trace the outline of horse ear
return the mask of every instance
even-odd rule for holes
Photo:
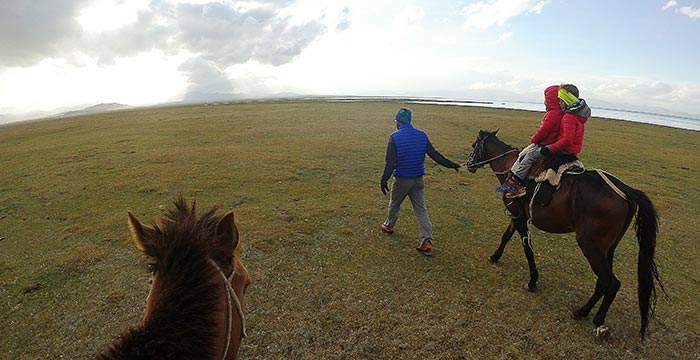
[[[216,237],[219,242],[220,249],[226,253],[224,254],[232,254],[236,248],[239,240],[239,233],[234,218],[234,213],[231,211],[221,217],[216,228]]]
[[[145,254],[151,256],[155,256],[155,250],[153,246],[153,238],[155,233],[154,229],[148,226],[144,225],[129,211],[128,213],[129,219],[129,226],[136,246],[140,250]]]
[[[500,128],[497,129],[491,133],[495,136],[496,136],[500,130]]]

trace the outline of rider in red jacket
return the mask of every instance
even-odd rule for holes
[[[544,146],[552,144],[556,142],[559,132],[560,123],[563,115],[563,112],[559,105],[559,100],[557,96],[559,88],[558,84],[546,88],[544,92],[545,104],[547,112],[544,116],[538,129],[531,138],[531,143]]]
[[[551,100],[553,90],[551,86],[545,90],[545,100],[549,110],[540,128],[531,139],[536,146],[525,148],[511,169],[512,174],[496,191],[506,192],[506,196],[511,198],[525,195],[524,181],[531,166],[538,159],[551,153],[566,153],[575,155],[581,152],[583,142],[584,126],[591,112],[584,99],[578,99],[579,92],[576,86],[569,84],[559,86],[556,92],[558,107],[564,113],[555,127],[552,120],[547,126],[546,121],[550,110],[548,101]],[[554,131],[558,127],[558,131]]]
[[[578,99],[578,89],[572,84],[568,90],[562,86],[558,92],[558,96],[563,109],[565,113],[562,119],[558,136],[556,141],[548,146],[548,150],[554,153],[563,152],[576,155],[581,152],[582,148],[584,133],[584,126],[590,116],[591,112],[584,99]]]

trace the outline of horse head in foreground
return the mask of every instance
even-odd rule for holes
[[[217,217],[215,207],[198,218],[194,202],[190,208],[181,196],[175,203],[175,208],[167,212],[158,223],[151,226],[144,225],[129,211],[130,229],[136,245],[150,260],[148,267],[153,274],[152,285],[147,298],[143,324],[124,333],[105,353],[98,355],[99,359],[236,359],[241,342],[245,334],[243,296],[251,278],[236,251],[239,244],[239,235],[232,211]]]
[[[655,208],[645,193],[629,186],[613,176],[602,171],[593,169],[583,172],[578,175],[563,176],[548,205],[543,206],[534,201],[528,201],[525,197],[510,199],[503,195],[503,202],[510,215],[510,223],[503,234],[500,246],[488,260],[497,263],[515,231],[519,233],[530,270],[530,280],[525,286],[528,291],[536,291],[538,275],[528,228],[528,221],[541,230],[552,233],[575,233],[576,240],[597,278],[593,295],[583,306],[571,313],[572,317],[577,319],[586,317],[602,297],[602,302],[593,319],[598,337],[605,340],[609,335],[609,330],[604,324],[604,320],[621,284],[613,272],[613,261],[615,249],[634,218],[639,251],[638,258],[638,297],[641,320],[640,336],[644,339],[650,317],[653,313],[656,299],[655,280],[663,290],[654,259],[658,229],[658,220]],[[473,144],[467,167],[472,173],[485,165],[489,165],[501,184],[518,156],[518,150],[497,138],[498,131],[487,131],[481,130]]]

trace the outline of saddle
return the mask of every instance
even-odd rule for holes
[[[583,165],[576,155],[558,153],[549,155],[537,160],[533,165],[526,181],[526,191],[525,200],[528,202],[533,202],[545,208],[550,203],[555,191],[559,188],[562,176],[567,174],[576,175],[582,174],[585,170]]]

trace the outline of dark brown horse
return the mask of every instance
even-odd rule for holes
[[[152,285],[147,301],[143,323],[122,335],[105,353],[98,355],[97,359],[236,359],[241,341],[245,335],[243,297],[250,280],[249,274],[236,252],[239,242],[239,235],[232,211],[220,217],[215,216],[216,209],[212,209],[198,218],[194,203],[191,209],[181,197],[175,203],[175,209],[170,211],[156,224],[149,226],[144,225],[129,211],[129,223],[136,246],[150,258],[149,268],[153,274]]]
[[[641,320],[640,336],[644,339],[650,317],[653,313],[656,300],[654,278],[663,290],[654,260],[658,223],[657,215],[653,205],[644,192],[632,188],[606,173],[588,171],[580,175],[562,177],[559,189],[555,192],[549,205],[545,207],[527,202],[524,198],[510,199],[503,196],[503,201],[511,216],[511,221],[502,237],[500,245],[490,258],[490,262],[497,262],[515,231],[520,235],[530,271],[530,280],[525,286],[528,291],[535,291],[538,275],[528,229],[528,218],[535,227],[550,233],[575,233],[577,242],[597,278],[593,295],[583,306],[572,312],[572,317],[578,319],[586,317],[599,300],[603,300],[592,322],[597,326],[596,333],[603,340],[609,336],[609,330],[604,325],[604,320],[620,286],[620,282],[613,273],[613,259],[616,248],[636,214],[635,228],[640,249],[638,256],[638,297]],[[517,149],[502,142],[497,136],[498,130],[492,132],[481,130],[473,144],[467,165],[471,173],[488,163],[502,184],[508,172],[518,155]]]

